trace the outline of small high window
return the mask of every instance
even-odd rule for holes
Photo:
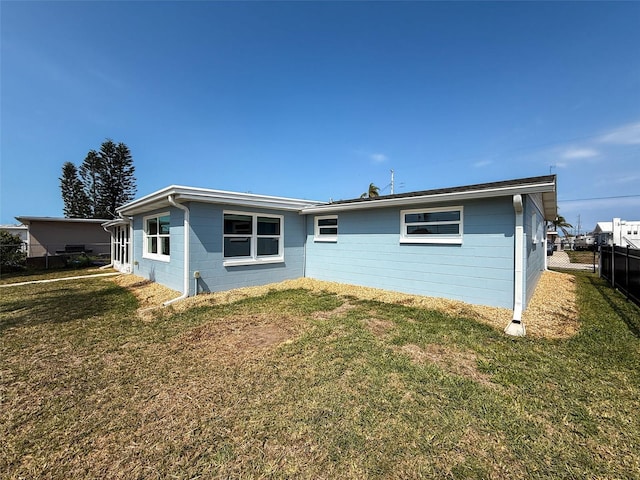
[[[331,216],[316,216],[314,220],[315,227],[314,230],[314,241],[336,242],[338,233],[338,218],[336,214]]]
[[[405,210],[401,211],[401,230],[400,243],[427,243],[462,244],[463,226],[463,207],[432,208]]]

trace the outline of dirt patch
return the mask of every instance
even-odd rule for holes
[[[432,362],[447,372],[452,374],[459,375],[485,385],[495,386],[490,380],[490,376],[479,371],[477,367],[477,356],[474,352],[465,350],[458,349],[437,344],[429,344],[424,348],[414,344],[407,344],[400,347],[396,347],[396,351],[398,351],[409,356],[414,363]]]
[[[303,323],[292,317],[284,316],[276,318],[269,315],[256,314],[252,315],[242,315],[213,320],[197,327],[180,336],[175,343],[175,348],[197,351],[198,355],[232,363],[237,360],[253,356],[276,347],[284,342],[292,340],[299,335],[304,328]]]
[[[319,320],[326,320],[335,316],[341,315],[356,307],[347,300],[345,300],[342,305],[332,310],[328,311],[317,311],[312,314],[312,318]]]
[[[386,337],[389,331],[393,329],[395,325],[392,321],[374,318],[364,320],[365,325],[370,332],[377,337]]]

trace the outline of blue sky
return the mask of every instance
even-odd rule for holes
[[[584,231],[613,217],[640,221],[640,2],[473,2],[43,2],[1,2],[0,223],[15,223],[14,215],[63,216],[59,185],[62,164],[68,160],[79,166],[90,149],[97,149],[106,138],[126,143],[133,153],[139,197],[173,184],[321,200],[357,198],[372,181],[388,194],[391,168],[395,171],[396,193],[557,173],[560,214],[575,225],[579,218]]]

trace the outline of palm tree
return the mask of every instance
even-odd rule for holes
[[[560,229],[563,233],[565,237],[569,237],[571,236],[568,231],[567,229],[569,228],[573,228],[573,225],[569,224],[563,216],[559,215],[558,215],[554,221],[552,223],[554,227],[555,230]]]
[[[374,183],[370,183],[369,188],[368,186],[368,191],[363,193],[360,197],[361,198],[375,198],[380,196],[379,193],[379,187],[377,187]]]

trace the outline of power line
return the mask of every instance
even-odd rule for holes
[[[564,202],[575,201],[582,201],[605,200],[611,199],[634,198],[640,198],[640,194],[636,194],[634,195],[626,195],[618,196],[600,197],[586,198],[574,199],[570,199],[558,200],[558,203]]]

